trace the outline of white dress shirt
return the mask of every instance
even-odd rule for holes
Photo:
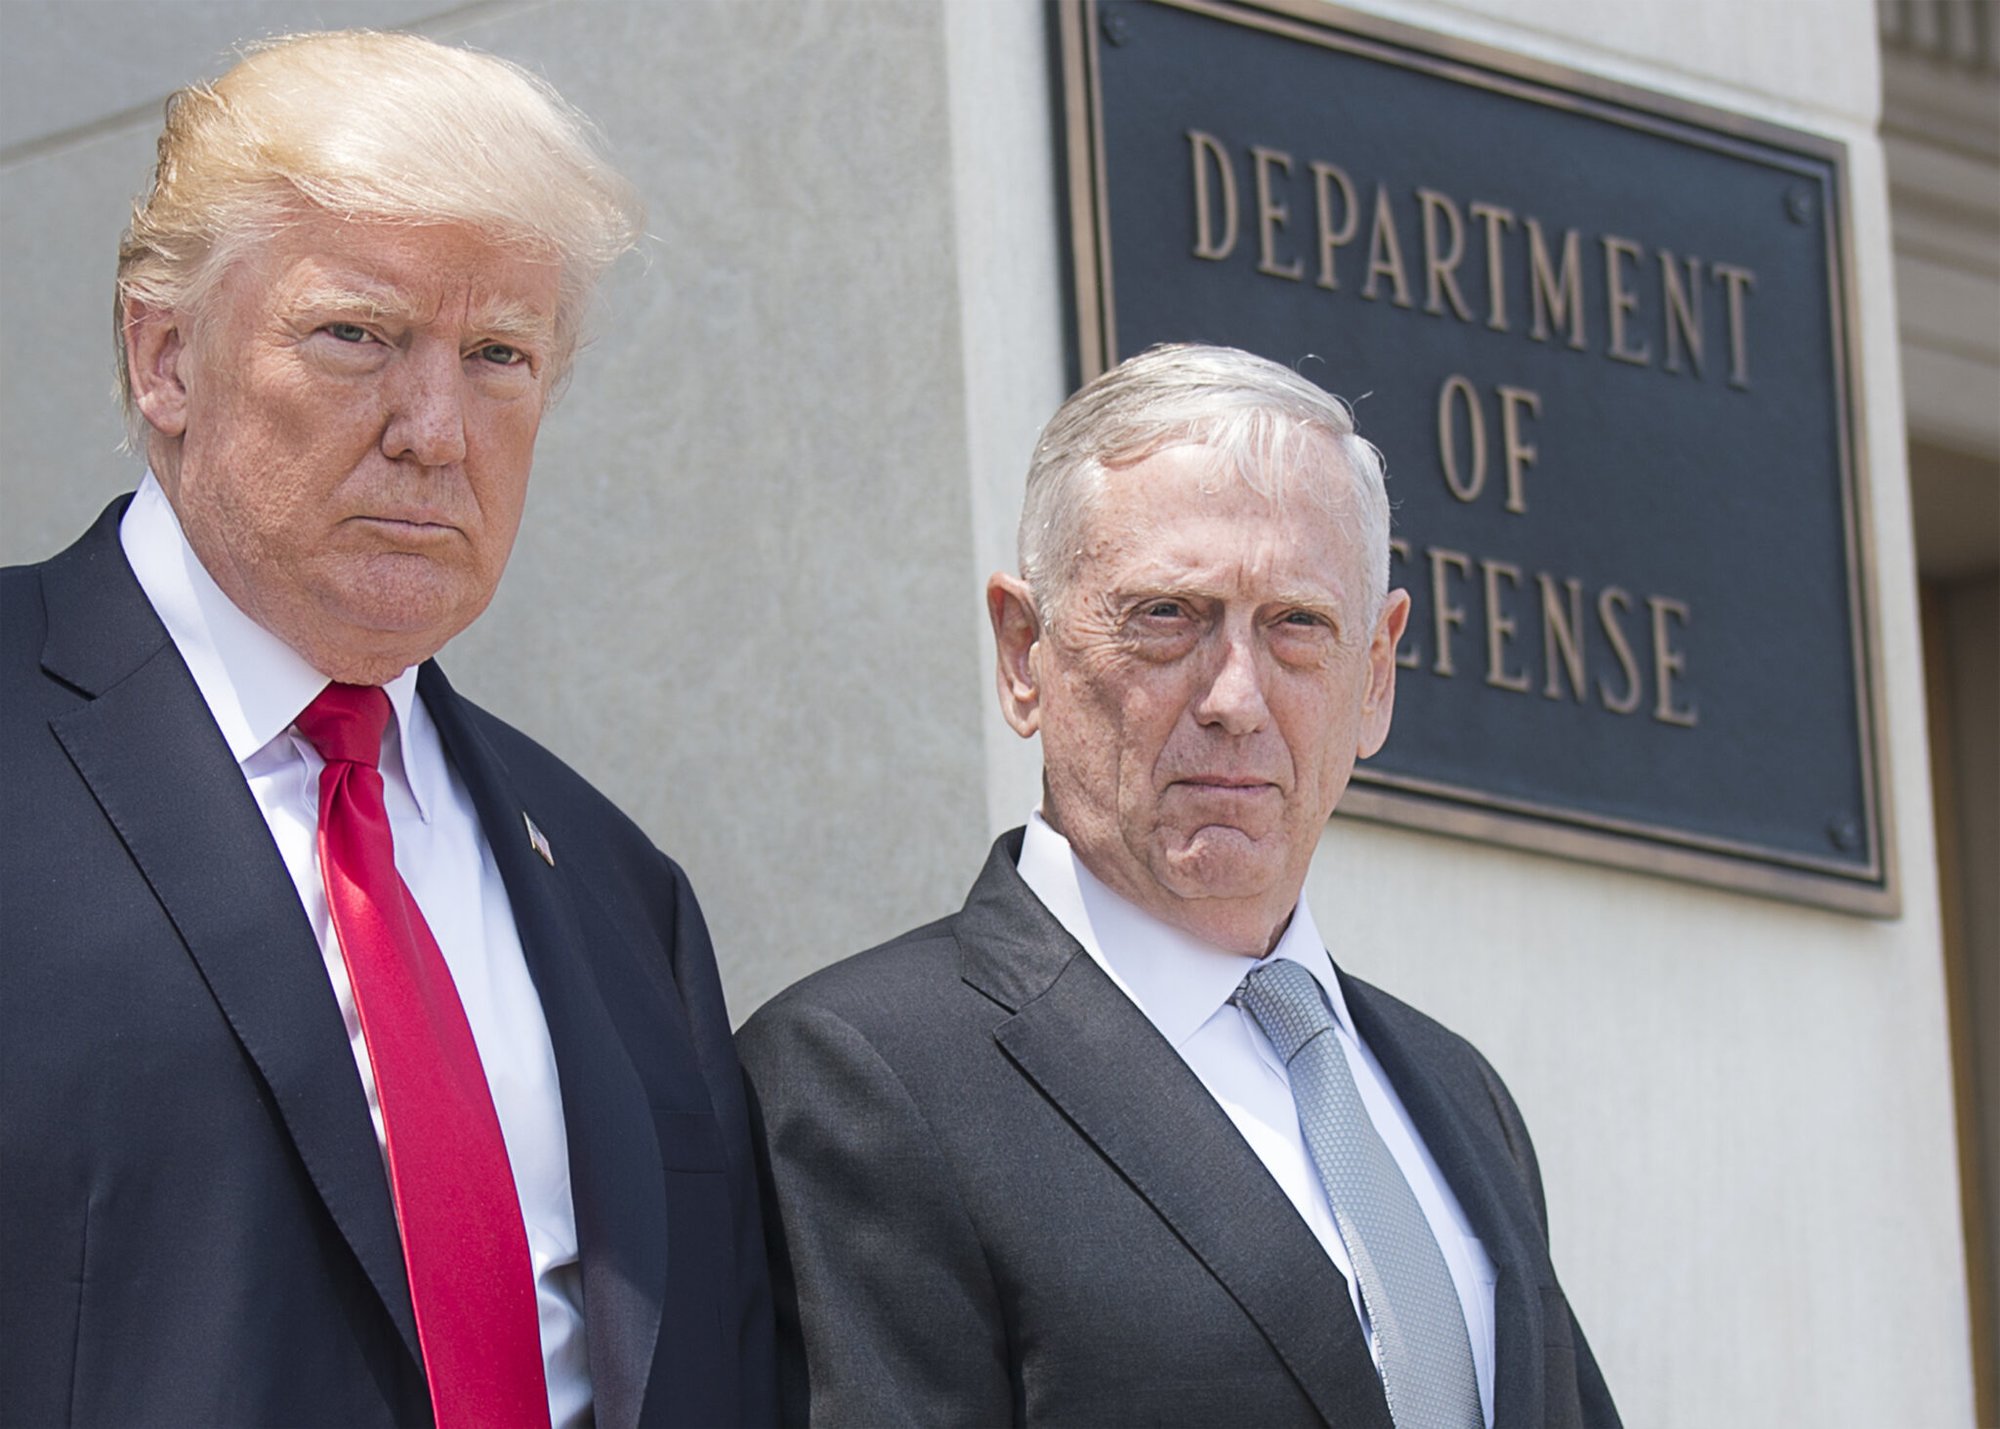
[[[1348,1284],[1354,1309],[1379,1370],[1380,1358],[1344,1242],[1303,1138],[1286,1068],[1252,1015],[1229,1000],[1251,969],[1281,957],[1300,963],[1316,978],[1335,1018],[1335,1034],[1372,1122],[1416,1196],[1443,1254],[1465,1315],[1485,1424],[1493,1425],[1495,1269],[1378,1062],[1355,1031],[1331,961],[1303,896],[1275,950],[1258,961],[1217,949],[1153,917],[1104,885],[1079,861],[1067,841],[1036,811],[1029,819],[1018,870],[1028,887],[1175,1049],[1215,1099],[1286,1194]]]
[[[445,757],[438,731],[417,695],[414,666],[385,686],[393,710],[379,761],[398,870],[410,888],[450,970],[487,1076],[521,1204],[534,1274],[552,1424],[558,1429],[590,1422],[591,1395],[566,1136],[553,1050],[501,877],[465,786]],[[329,680],[228,600],[192,550],[157,479],[148,472],[120,525],[121,546],[143,590],[175,644],[241,770],[297,890],[337,1000],[379,1143],[385,1142],[375,1082],[317,862],[319,755],[292,723]]]

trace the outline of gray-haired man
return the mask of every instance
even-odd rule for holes
[[[1001,838],[959,913],[809,978],[765,1007],[739,1035],[768,1169],[786,1417],[826,1424],[1160,1423],[1541,1429],[1616,1423],[1616,1412],[1550,1266],[1539,1174],[1523,1122],[1498,1077],[1472,1047],[1419,1013],[1336,970],[1301,893],[1310,857],[1353,768],[1387,736],[1407,594],[1387,590],[1388,514],[1380,463],[1338,403],[1281,366],[1229,349],[1176,347],[1137,356],[1069,399],[1044,432],[1028,480],[1019,577],[988,583],[1003,714],[1018,733],[1042,738],[1044,794],[1027,827]]]

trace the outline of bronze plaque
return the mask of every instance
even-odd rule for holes
[[[1386,453],[1395,518],[1392,574],[1414,601],[1389,745],[1358,771],[1343,811],[1873,914],[1896,910],[1878,766],[1844,229],[1846,154],[1837,143],[1314,4],[1187,0],[1075,0],[1058,7],[1078,382],[1158,341],[1231,343],[1286,363],[1353,403],[1362,433]]]

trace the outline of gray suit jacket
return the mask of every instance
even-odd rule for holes
[[[1018,878],[1019,830],[1000,840],[960,913],[811,976],[767,1005],[738,1033],[766,1180],[786,1418],[829,1425],[1144,1424],[1391,1426],[1387,1406],[1341,1277],[1273,1179],[1184,1062]],[[1550,1265],[1539,1171],[1519,1113],[1494,1071],[1468,1043],[1395,999],[1343,975],[1347,1003],[1498,1269],[1496,1429],[1616,1425],[1617,1413]]]

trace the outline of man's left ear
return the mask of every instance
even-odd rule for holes
[[[187,422],[187,389],[183,373],[183,361],[187,352],[187,320],[184,315],[128,298],[121,311],[122,336],[134,403],[150,425],[163,436],[176,439],[185,433]]]
[[[1368,653],[1367,686],[1362,702],[1358,758],[1368,758],[1380,750],[1389,731],[1395,701],[1396,651],[1410,614],[1411,602],[1407,590],[1398,589],[1389,591],[1377,620]]]

